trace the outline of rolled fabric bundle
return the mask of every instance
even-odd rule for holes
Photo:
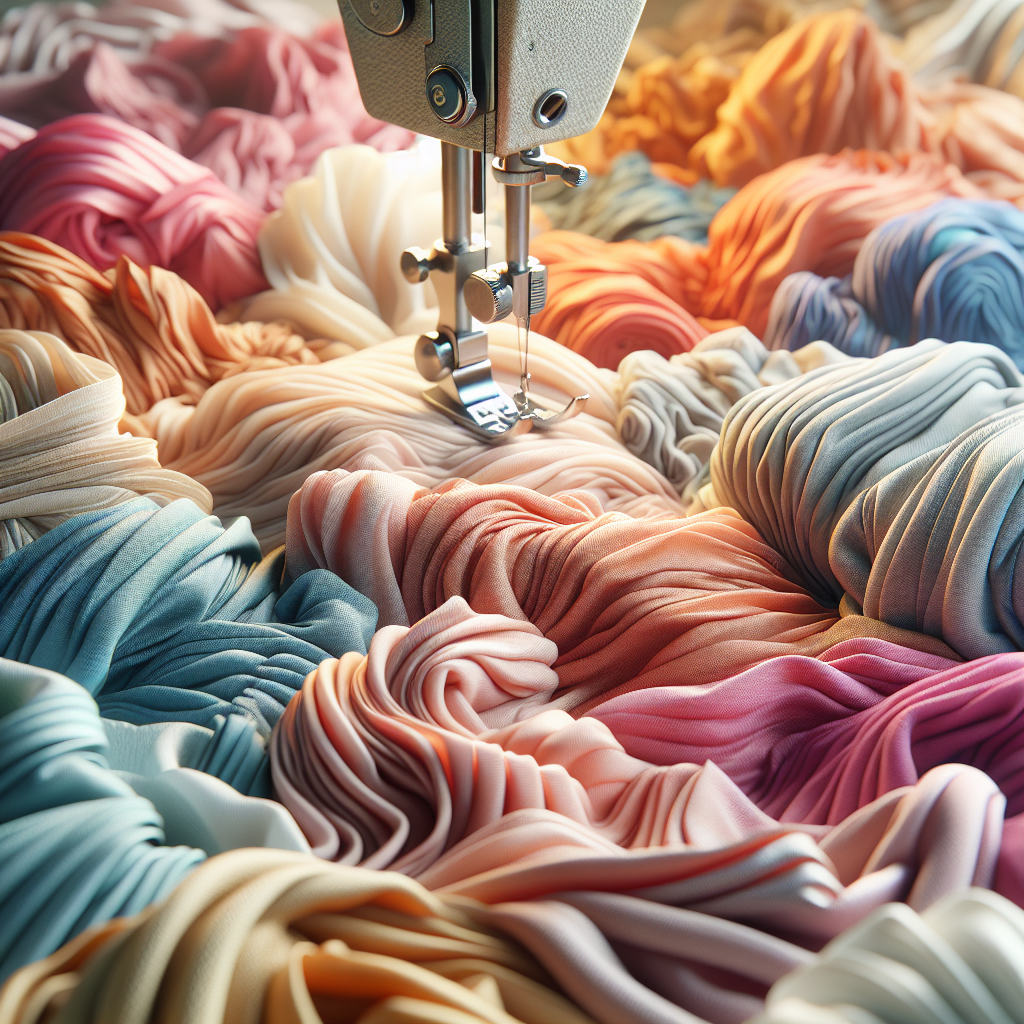
[[[629,152],[618,156],[613,162],[606,176],[591,176],[581,189],[566,189],[561,182],[554,182],[534,197],[550,220],[554,229],[575,231],[610,242],[632,239],[648,241],[667,235],[701,243],[706,241],[708,227],[717,211],[735,192],[731,189],[718,189],[705,180],[686,187],[661,176],[653,170],[649,159],[643,153]]]
[[[709,318],[736,318],[761,338],[765,335],[772,298],[787,275],[809,270],[823,277],[849,275],[865,237],[875,228],[898,215],[925,208],[950,196],[979,197],[982,192],[954,167],[936,157],[918,153],[895,156],[880,152],[845,150],[833,156],[817,155],[794,160],[755,178],[718,212],[709,230],[707,287],[693,310]]]
[[[413,623],[454,596],[463,597],[475,611],[533,622],[558,648],[558,690],[549,705],[578,714],[620,692],[660,685],[689,685],[722,679],[759,661],[783,653],[818,653],[839,641],[837,630],[898,639],[884,624],[852,618],[841,623],[791,580],[792,571],[731,508],[684,518],[638,520],[602,509],[590,495],[577,491],[547,497],[511,484],[482,486],[457,479],[428,492],[393,475],[370,471],[338,472],[313,474],[290,502],[288,525],[288,567],[293,576],[317,567],[329,568],[375,601],[382,625]]]
[[[215,380],[243,371],[318,361],[333,354],[329,342],[309,344],[284,323],[218,323],[198,292],[174,273],[152,265],[147,271],[121,256],[112,271],[102,275],[72,253],[45,239],[16,232],[1,232],[0,237],[0,328],[23,328],[47,331],[65,340],[74,350],[105,361],[119,373],[130,414],[143,413],[163,398],[180,395],[195,403]],[[133,432],[142,432],[140,423],[132,421]]]
[[[679,497],[667,480],[624,447],[616,432],[615,377],[548,339],[530,334],[531,396],[546,408],[563,408],[573,395],[590,394],[584,413],[550,430],[532,432],[497,446],[477,439],[423,402],[424,381],[414,366],[413,338],[400,338],[313,368],[293,367],[270,373],[239,374],[217,384],[194,406],[168,398],[140,418],[140,427],[157,439],[163,463],[213,488],[215,512],[224,517],[247,515],[265,551],[284,541],[289,499],[313,472],[340,467],[385,470],[428,488],[456,476],[483,483],[510,482],[550,495],[566,489],[585,489],[605,507],[636,516],[679,515]],[[512,326],[497,323],[489,328],[489,353],[495,377],[509,391],[520,384],[523,351]]]
[[[256,249],[256,236],[264,214],[225,187],[213,173],[183,158],[142,131],[103,115],[81,114],[45,126],[35,137],[0,159],[0,227],[39,234],[71,250],[100,271],[114,266],[122,254],[144,268],[154,264],[179,273],[215,308],[265,287]]]
[[[821,277],[809,272],[800,272],[784,278],[772,300],[765,336],[766,345],[773,350],[787,349],[795,352],[815,342],[828,344],[840,352],[855,357],[874,357],[887,351],[894,343],[893,337],[882,329],[854,296],[851,278]]]
[[[762,811],[781,821],[835,825],[891,790],[917,783],[921,776],[938,765],[954,762],[972,765],[996,781],[1006,798],[1008,816],[1024,812],[1024,655],[1017,652],[961,664],[871,638],[844,641],[815,659],[796,656],[772,659],[728,680],[708,686],[650,689],[615,698],[592,710],[591,715],[606,724],[629,754],[655,764],[714,761]]]
[[[858,11],[846,10],[811,15],[772,38],[751,58],[716,113],[717,125],[693,145],[689,157],[691,166],[720,185],[743,186],[759,174],[799,157],[814,153],[836,153],[846,147],[898,152],[932,150],[928,116],[905,69],[886,52],[877,25]]]
[[[777,982],[768,995],[766,1013],[756,1018],[756,1024],[844,1024],[864,1021],[897,1024],[911,1019],[930,1022],[942,1020],[991,1021],[1006,1024],[1020,1020],[1024,986],[1024,911],[996,894],[977,888],[950,895],[919,915],[902,904],[888,904],[824,947],[816,964],[805,966]]]
[[[0,852],[5,868],[0,894],[0,981],[19,967],[50,954],[81,931],[113,917],[135,914],[170,891],[206,857],[200,850],[166,844],[160,815],[109,767],[107,742],[95,702],[82,687],[57,673],[0,659]]]
[[[487,1024],[590,1024],[591,1019],[553,989],[549,976],[522,948],[399,874],[344,867],[286,851],[240,850],[209,859],[158,908],[89,934],[15,975],[0,994],[0,1019],[6,1024],[23,1024],[66,998],[85,1021],[116,1011],[141,1020],[159,1011],[170,1020],[182,1019],[189,1009],[210,1020],[293,1021],[318,1019],[317,1007],[337,1007],[338,1018],[366,1024],[391,1021]]]
[[[627,448],[666,476],[685,499],[704,471],[720,433],[725,414],[740,397],[763,386],[789,380],[817,366],[848,361],[844,355],[824,342],[804,349],[795,357],[783,352],[770,353],[746,328],[738,327],[712,334],[698,343],[691,352],[673,356],[667,361],[655,352],[639,351],[626,356],[619,365],[620,388],[617,427]]]
[[[1024,490],[1020,452],[1024,429],[1024,410],[1017,406],[992,415],[970,427],[949,444],[894,469],[855,497],[837,524],[829,548],[829,563],[848,600],[870,615],[942,638],[967,659],[1024,648],[1024,582],[1016,560],[1023,539],[1017,517]]]
[[[548,266],[549,296],[546,308],[532,318],[533,327],[598,365],[614,370],[625,355],[638,350],[653,350],[666,357],[689,350],[709,333],[687,309],[695,304],[707,272],[703,248],[669,235],[650,243],[630,242],[609,243],[571,232],[553,232],[540,235],[531,245],[532,254]]]
[[[845,592],[830,562],[830,543],[847,508],[856,507],[858,496],[892,472],[932,453],[931,459],[969,427],[995,413],[1024,403],[1024,379],[1007,355],[990,346],[929,340],[906,349],[895,349],[869,362],[814,370],[793,381],[756,391],[740,399],[727,415],[710,463],[716,500],[737,510],[786,560],[816,599],[836,604]]]
[[[35,136],[35,130],[16,121],[0,116],[0,159],[9,152]]]
[[[82,512],[109,507],[141,495],[165,505],[179,498],[189,499],[207,513],[213,508],[209,491],[188,477],[160,467],[154,440],[118,433],[118,423],[125,409],[120,379],[109,365],[88,356],[76,356],[60,339],[48,334],[0,329],[0,560],[43,535],[46,531]]]
[[[226,528],[184,499],[161,508],[143,497],[107,509],[75,516],[0,562],[0,601],[7,610],[0,628],[0,655],[68,675],[95,696],[104,716],[141,724],[157,721],[186,721],[209,726],[218,714],[244,714],[266,736],[307,673],[324,657],[365,649],[377,618],[371,603],[328,572],[309,573],[287,589],[282,587],[283,551],[261,561],[258,547],[244,518]]]

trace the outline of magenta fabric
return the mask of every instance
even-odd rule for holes
[[[255,240],[265,214],[229,189],[210,171],[177,154],[141,130],[100,114],[81,114],[47,125],[32,139],[0,159],[0,228],[29,232],[54,241],[102,271],[114,266],[121,254],[143,267],[157,265],[178,273],[214,308],[267,288]]]
[[[595,708],[590,714],[605,723],[630,754],[658,764],[712,760],[763,810],[779,820],[834,825],[871,801],[898,787],[912,785],[932,767],[952,762],[968,764],[987,773],[1007,796],[1009,815],[1024,811],[1024,653],[997,655],[960,665],[870,637],[844,641],[816,659],[793,655],[767,661],[731,679],[705,686],[648,689],[617,697]]]

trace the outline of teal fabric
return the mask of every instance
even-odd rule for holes
[[[320,661],[352,651],[365,653],[377,621],[374,604],[324,569],[306,573],[282,591],[284,549],[263,558],[246,518],[227,526],[183,499],[162,508],[142,497],[113,508],[76,516],[0,562],[0,656],[62,673],[83,685],[96,699],[104,716],[138,724],[177,720],[213,727],[217,716],[240,712],[266,737],[304,678]]]
[[[0,659],[0,962],[0,982],[20,966],[46,956],[85,929],[116,916],[133,915],[168,893],[206,857],[199,849],[164,846],[163,822],[151,803],[137,794],[110,769],[106,758],[107,742],[96,704],[81,686],[54,673]]]

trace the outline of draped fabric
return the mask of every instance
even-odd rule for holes
[[[322,572],[308,574],[287,589],[281,587],[283,551],[262,560],[247,522],[241,518],[226,528],[184,499],[160,508],[147,499],[137,498],[108,509],[72,517],[0,562],[0,601],[7,611],[0,626],[0,652],[5,657],[65,674],[94,694],[104,715],[137,723],[183,720],[209,726],[218,714],[243,713],[266,735],[308,672],[325,657],[365,650],[376,619],[372,605],[335,576]]]
[[[245,370],[315,363],[334,354],[329,342],[309,344],[288,325],[280,322],[219,323],[197,291],[175,273],[154,265],[145,270],[123,255],[109,273],[102,275],[72,253],[37,236],[4,231],[0,235],[0,327],[47,331],[61,338],[76,351],[109,363],[119,375],[129,414],[144,413],[163,398],[180,395],[195,403],[214,381]],[[135,434],[145,433],[140,423],[132,419],[128,424]]]
[[[49,334],[0,329],[0,560],[78,513],[114,506],[142,494],[162,505],[186,497],[207,512],[212,505],[208,491],[188,477],[160,468],[153,440],[118,433],[117,425],[125,406],[119,378],[107,364],[87,356],[74,355],[62,341]]]
[[[943,1019],[1009,1021],[1018,1020],[1024,988],[1020,965],[1024,956],[1024,913],[1012,903],[980,888],[951,895],[919,915],[901,904],[888,904],[844,935],[828,944],[816,963],[796,971],[771,987],[764,1015],[756,1018],[757,1024],[844,1024],[854,1021],[901,1022],[910,1019],[933,1021]]]
[[[461,1024],[587,1024],[591,1020],[552,988],[549,976],[529,953],[401,875],[342,867],[284,851],[242,850],[210,859],[158,909],[93,931],[52,957],[17,974],[0,998],[0,1021],[20,1024],[36,1005],[43,1010],[70,997],[61,1013],[84,1024],[117,1012],[131,1019],[145,1019],[157,1011],[168,1020],[181,1020],[192,1011],[206,1018],[264,1021],[317,1019],[315,1005],[331,1007],[360,1023],[457,1021]]]

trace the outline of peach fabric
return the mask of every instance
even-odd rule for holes
[[[508,484],[481,486],[457,479],[429,492],[391,474],[338,471],[311,476],[291,501],[288,520],[288,571],[293,578],[315,567],[331,569],[377,604],[380,625],[414,623],[452,597],[462,596],[474,610],[531,622],[558,647],[558,688],[549,704],[579,714],[616,694],[653,686],[705,683],[723,679],[766,658],[785,653],[818,654],[845,636],[875,635],[897,640],[897,631],[871,620],[850,617],[839,624],[837,614],[818,605],[793,579],[787,564],[729,508],[686,518],[642,520],[603,510],[590,494],[575,492],[547,496]],[[932,650],[946,649],[930,639],[899,633]]]
[[[145,270],[123,255],[112,270],[101,274],[78,257],[41,237],[15,232],[0,232],[0,327],[43,330],[59,336],[75,350],[108,362],[120,374],[129,413],[143,413],[162,398],[179,395],[195,403],[214,381],[245,370],[319,361],[317,351],[284,323],[218,323],[199,293],[177,274],[153,265]],[[146,434],[140,424],[132,423],[134,434]],[[320,351],[331,353],[326,342]]]
[[[101,271],[113,267],[123,254],[145,268],[153,264],[179,273],[215,308],[266,286],[256,250],[256,236],[264,213],[228,189],[212,172],[180,156],[139,129],[100,114],[80,114],[43,127],[37,135],[0,159],[0,229],[36,233],[69,249]]]
[[[550,431],[535,431],[498,445],[479,440],[423,402],[424,380],[415,369],[412,338],[401,338],[316,366],[299,366],[237,375],[217,383],[193,406],[180,397],[163,400],[141,417],[138,427],[157,439],[164,464],[190,476],[212,489],[216,513],[225,517],[247,515],[265,551],[284,542],[288,501],[312,472],[339,467],[382,470],[430,488],[455,475],[486,483],[508,481],[547,495],[571,488],[584,489],[604,506],[638,516],[678,515],[679,497],[665,478],[626,449],[616,434],[615,376],[535,333],[530,337],[531,392],[540,404],[559,408],[574,395],[590,394],[585,413]],[[489,353],[498,380],[509,390],[520,382],[521,352],[514,327],[499,323],[491,327]]]

